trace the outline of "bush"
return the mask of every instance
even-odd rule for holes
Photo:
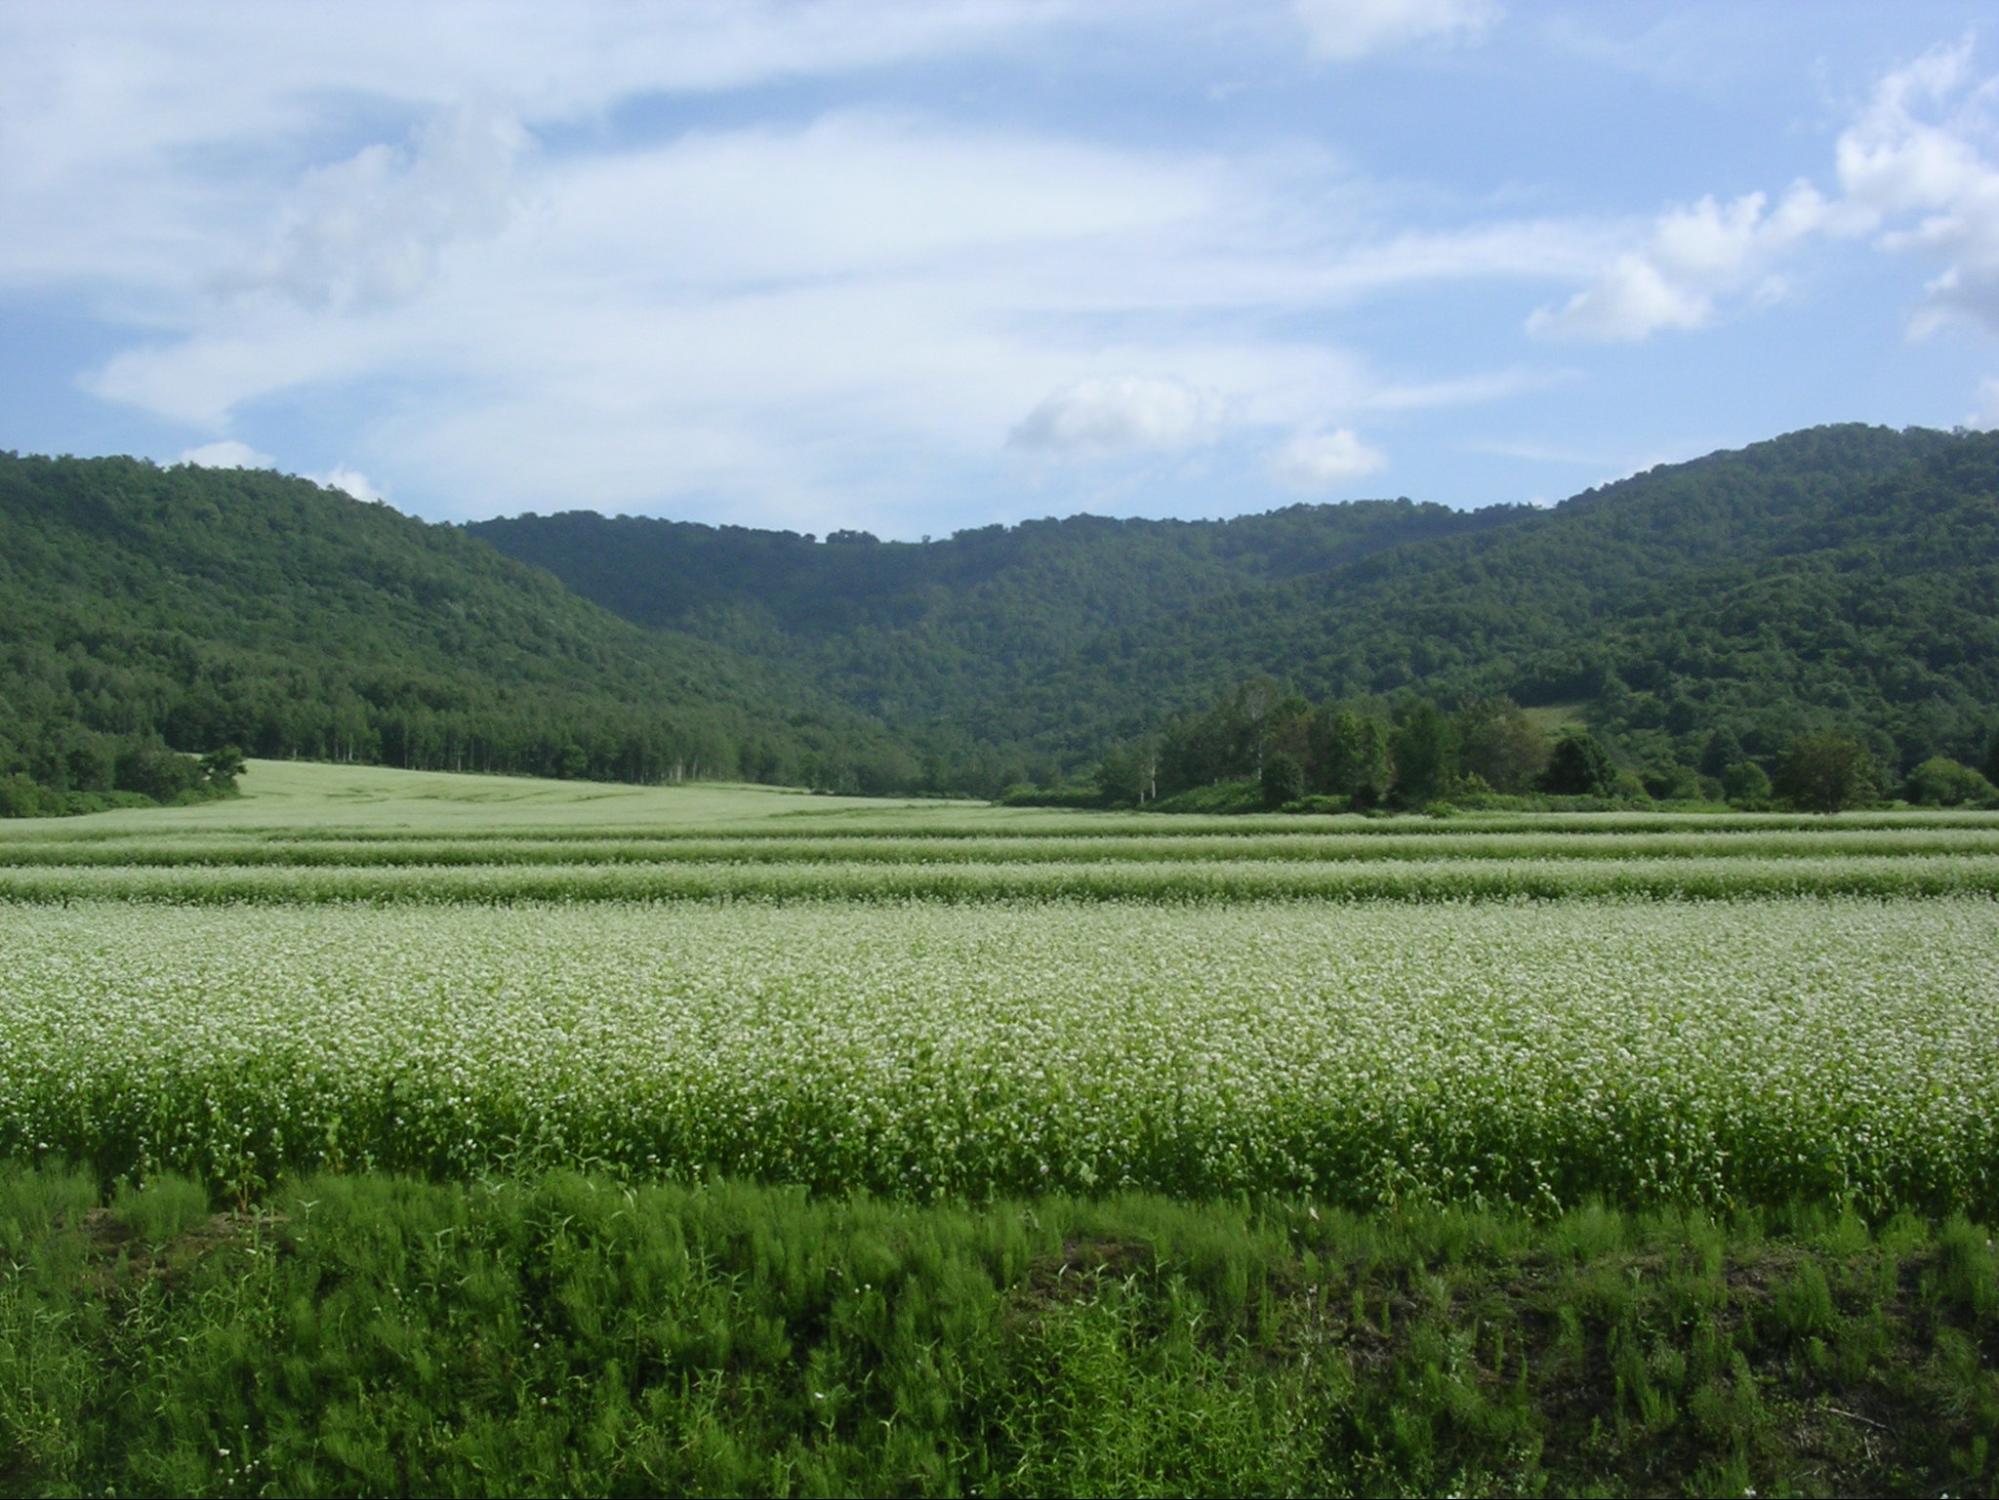
[[[1616,773],[1611,785],[1609,794],[1621,802],[1643,804],[1652,800],[1651,794],[1640,776],[1635,771],[1625,770]]]
[[[1071,809],[1094,809],[1104,805],[1101,790],[1092,783],[1071,783],[1054,787],[1039,787],[1023,784],[1009,787],[1000,798],[1001,805],[1012,807],[1041,807]]]
[[[16,773],[0,778],[0,817],[32,817],[45,815],[45,794],[37,784],[24,774]]]
[[[1999,798],[1999,791],[1981,772],[1954,760],[1940,756],[1925,761],[1909,774],[1902,794],[1908,802],[1929,806],[1959,806],[1969,803],[1977,804]]]
[[[1260,781],[1245,779],[1221,781],[1192,788],[1160,800],[1152,809],[1160,812],[1218,814],[1259,812],[1265,806]]]
[[[1603,745],[1587,732],[1571,731],[1563,735],[1552,751],[1547,769],[1542,778],[1542,789],[1558,795],[1606,796],[1617,792],[1617,777]]]
[[[1742,761],[1727,768],[1722,777],[1722,789],[1727,802],[1738,806],[1767,804],[1772,794],[1770,778],[1760,765],[1750,761]]]
[[[1303,797],[1285,807],[1283,811],[1304,814],[1333,815],[1346,813],[1352,810],[1348,799],[1330,794],[1315,794]]]
[[[1641,778],[1644,789],[1654,799],[1666,801],[1695,801],[1701,798],[1700,778],[1694,768],[1676,763],[1664,763],[1647,769]]]
[[[202,780],[201,770],[194,759],[157,745],[140,745],[125,751],[118,757],[116,784],[118,790],[138,792],[157,802],[170,803],[182,793],[199,785]]]
[[[1298,762],[1287,754],[1280,752],[1270,756],[1265,762],[1260,779],[1263,803],[1266,809],[1275,810],[1300,799],[1304,792],[1304,773]]]
[[[1773,785],[1778,795],[1798,809],[1831,814],[1875,799],[1881,775],[1871,752],[1854,737],[1834,731],[1807,736],[1795,743],[1784,759]]]

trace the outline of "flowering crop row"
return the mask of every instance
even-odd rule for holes
[[[423,834],[402,838],[221,838],[178,835],[91,841],[58,838],[0,841],[0,869],[43,867],[336,867],[606,864],[986,864],[1254,862],[1317,863],[1394,860],[1579,860],[1888,857],[1957,854],[1999,855],[1999,828],[1964,826],[1849,831],[1844,829],[1666,833],[1611,833],[1588,838],[1548,832],[1363,834],[1350,832],[1237,835],[1134,834],[1115,838],[1056,835],[949,837],[906,835],[834,838],[822,835],[713,838],[556,838],[466,839]]]
[[[23,866],[0,869],[0,900],[23,904],[92,899],[181,904],[454,903],[804,900],[986,902],[1000,900],[1138,901],[1205,904],[1271,900],[1366,901],[1558,900],[1612,897],[1721,900],[1834,894],[1908,898],[1972,893],[1999,894],[1999,854],[1931,854],[1768,858],[1293,861],[1254,860],[871,863],[602,863],[340,866]]]
[[[467,822],[465,805],[441,800],[402,807],[393,818],[327,801],[273,809],[270,822],[240,815],[258,809],[254,799],[201,809],[198,817],[169,825],[155,815],[136,821],[129,815],[67,822],[53,830],[45,820],[0,824],[0,862],[12,862],[9,851],[31,847],[233,845],[260,842],[294,845],[332,839],[349,844],[448,839],[452,844],[764,841],[774,836],[848,842],[888,838],[1007,840],[1065,839],[1118,842],[1134,838],[1425,839],[1449,840],[1487,834],[1524,838],[1560,835],[1566,840],[1633,837],[1805,833],[1817,836],[1885,833],[1999,831],[1999,811],[1916,809],[1873,810],[1828,816],[1791,813],[1501,813],[1451,816],[1174,815],[982,808],[967,814],[961,804],[868,804],[825,813],[788,810],[715,822],[710,816],[602,823],[585,820],[571,804],[532,819],[513,806],[476,804],[480,821]],[[691,798],[728,795],[699,787],[679,794]],[[416,779],[427,773],[391,773]],[[447,777],[447,781],[501,780]]]
[[[285,1168],[373,1164],[458,1176],[554,1162],[595,1163],[642,1178],[717,1173],[918,1197],[1138,1187],[1201,1195],[1270,1190],[1360,1206],[1418,1197],[1553,1206],[1594,1194],[1628,1202],[1838,1198],[1875,1213],[1901,1206],[1999,1211],[1999,907],[1985,895],[1902,901],[1817,896],[1689,904],[1618,900],[1346,905],[1242,900],[1201,906],[1033,901],[189,907],[92,901],[0,907],[0,1156],[74,1156],[110,1173],[182,1168],[248,1192]]]

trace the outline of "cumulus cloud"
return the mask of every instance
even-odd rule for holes
[[[1294,0],[1294,12],[1305,30],[1310,54],[1317,59],[1347,62],[1421,41],[1465,42],[1478,40],[1500,16],[1501,8],[1494,0]]]
[[[372,484],[364,473],[343,465],[338,465],[326,473],[306,476],[324,487],[341,491],[358,500],[368,502],[382,501],[387,497]]]
[[[1881,79],[1864,113],[1841,135],[1836,153],[1839,179],[1850,201],[1884,226],[1878,243],[1886,250],[1923,254],[1940,263],[1910,329],[1920,335],[1959,317],[1999,332],[1999,168],[1991,156],[1997,133],[1990,113],[1991,85],[1976,86],[1971,74],[1971,47],[1968,41],[1954,47],[1935,49]]]
[[[1884,251],[1928,258],[1935,267],[1911,320],[1910,332],[1920,337],[1951,321],[1965,321],[1999,333],[1999,122],[1993,114],[1999,82],[1975,77],[1971,42],[1931,50],[1880,77],[1865,106],[1838,136],[1833,157],[1839,193],[1829,197],[1807,182],[1797,182],[1773,206],[1762,192],[1669,209],[1605,257],[1586,285],[1563,303],[1541,307],[1527,319],[1530,332],[1549,338],[1635,342],[1661,331],[1701,328],[1717,321],[1732,303],[1768,303],[1787,295],[1783,265],[1812,239],[1869,236]]]
[[[392,305],[419,293],[436,276],[439,258],[455,240],[492,235],[504,227],[516,206],[515,165],[528,140],[517,121],[489,110],[461,106],[429,118],[404,144],[371,144],[345,160],[307,172],[295,187],[270,246],[257,263],[222,281],[229,289],[273,288],[311,307],[366,308]]]
[[[185,450],[179,456],[177,462],[204,468],[250,469],[275,469],[276,461],[272,456],[258,451],[238,440],[221,440]]]
[[[1963,425],[1976,430],[1987,431],[1999,429],[1999,377],[1987,377],[1980,381],[1975,394],[1976,407],[1963,418]]]
[[[1269,458],[1272,477],[1288,488],[1308,492],[1323,491],[1376,472],[1387,466],[1387,454],[1362,441],[1351,429],[1341,428],[1327,431],[1297,433]]]
[[[1656,219],[1640,246],[1615,256],[1592,283],[1560,305],[1540,308],[1528,318],[1528,330],[1538,336],[1593,341],[1634,341],[1663,330],[1695,329],[1714,321],[1717,298],[1747,290],[1767,301],[1783,295],[1783,283],[1774,268],[1789,249],[1834,221],[1834,210],[1811,184],[1799,181],[1772,209],[1764,193],[1749,193],[1724,204],[1710,195],[1689,206],[1670,209]]]
[[[1835,157],[1842,186],[1851,197],[1885,215],[1944,207],[1981,187],[1988,171],[1978,151],[1947,122],[1925,122],[1920,116],[1926,110],[1945,110],[1962,91],[1970,76],[1971,48],[1969,41],[1933,50],[1879,79],[1867,108],[1839,138]],[[1954,124],[1960,128],[1974,123],[1975,117],[1961,115]]]
[[[1016,448],[1062,455],[1094,455],[1133,449],[1180,449],[1212,437],[1219,412],[1214,398],[1176,379],[1135,376],[1087,379],[1071,383],[1045,397],[1011,432],[1008,443]]]

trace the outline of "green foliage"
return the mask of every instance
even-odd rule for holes
[[[1772,786],[1769,776],[1760,765],[1750,761],[1739,761],[1727,767],[1722,777],[1724,794],[1729,803],[1741,806],[1760,806],[1766,804],[1772,795]]]
[[[1447,796],[1456,786],[1458,766],[1458,743],[1455,727],[1437,706],[1423,699],[1405,702],[1398,711],[1390,741],[1390,754],[1394,770],[1392,801],[1403,807],[1421,807]]]
[[[1316,795],[1423,807],[1475,776],[1472,795],[1524,795],[1536,786],[1550,728],[1583,724],[1627,766],[1691,766],[1712,779],[1746,759],[1766,765],[1833,716],[1901,776],[1932,757],[1981,762],[1999,697],[1999,518],[1999,435],[1821,428],[1587,491],[1549,512],[1507,507],[1469,513],[1399,501],[1307,506],[1223,522],[1037,521],[916,545],[577,514],[434,528],[275,474],[1,455],[0,776],[33,782],[47,811],[76,810],[120,790],[177,800],[171,771],[121,763],[149,745],[202,754],[231,743],[263,756],[646,782],[723,776],[859,792],[977,793],[1096,780],[1106,804],[1141,806],[1220,780],[1259,779],[1268,754],[1289,754]],[[1448,708],[1448,732],[1392,777],[1386,706],[1413,692]],[[29,805],[11,779],[0,806]]]
[[[1518,508],[1461,513],[1395,502],[1303,507],[1222,522],[1114,521],[1088,517],[980,529],[926,545],[826,546],[785,534],[581,514],[480,523],[473,531],[636,622],[684,630],[773,659],[793,656],[849,703],[869,708],[935,760],[952,789],[997,792],[1007,764],[1051,759],[1059,775],[1091,765],[1105,748],[1222,698],[1246,674],[1279,678],[1315,702],[1359,702],[1413,690],[1443,704],[1504,694],[1534,713],[1560,706],[1633,764],[1687,764],[1714,778],[1745,758],[1771,764],[1791,741],[1824,725],[1827,714],[1895,756],[1899,773],[1936,754],[1981,764],[1999,699],[1999,511],[1999,434],[1823,427],[1632,477],[1541,511]],[[1474,749],[1464,767],[1502,793],[1516,788]],[[1189,771],[1176,790],[1221,776],[1258,775],[1257,764]],[[1313,756],[1300,755],[1313,791],[1351,796],[1352,787],[1314,783]]]
[[[1313,790],[1344,798],[1363,809],[1382,801],[1393,777],[1388,729],[1384,721],[1345,705],[1325,705],[1313,713],[1308,730],[1309,784]]]
[[[1546,734],[1510,698],[1477,696],[1467,701],[1457,714],[1455,724],[1461,768],[1466,777],[1476,777],[1488,790],[1510,795],[1530,791],[1539,785],[1552,751]]]
[[[1795,808],[1829,814],[1873,799],[1878,793],[1880,769],[1869,749],[1852,735],[1836,732],[1825,732],[1801,737],[1786,753],[1772,782],[1775,793]]]
[[[1902,794],[1909,802],[1930,806],[1958,806],[1966,804],[1989,804],[1999,798],[1999,792],[1985,776],[1970,767],[1944,757],[1932,757],[1911,771]]]
[[[1599,797],[1611,795],[1616,787],[1617,773],[1606,750],[1593,735],[1579,730],[1562,734],[1552,749],[1541,783],[1545,789],[1559,795],[1595,796]]]
[[[1988,1228],[1964,1220],[1881,1229],[1811,1207],[1724,1220],[1680,1212],[1633,1216],[1590,1205],[1556,1218],[1410,1207],[1360,1217],[1306,1202],[1194,1205],[1138,1195],[921,1207],[726,1183],[640,1187],[560,1173],[468,1187],[371,1174],[310,1176],[238,1211],[130,1232],[133,1205],[93,1212],[90,1185],[61,1170],[0,1169],[0,1227],[12,1270],[0,1284],[0,1469],[11,1493],[874,1494],[1990,1493],[1999,1378],[1981,1354],[1999,1333]]]
[[[1271,754],[1265,762],[1260,780],[1263,805],[1267,810],[1276,810],[1299,800],[1304,795],[1305,781],[1303,769],[1293,757],[1281,750]]]
[[[202,756],[199,763],[203,781],[211,789],[224,792],[236,791],[236,781],[245,771],[245,756],[239,746],[228,745]]]
[[[1260,780],[1245,777],[1220,780],[1190,787],[1161,798],[1153,810],[1164,813],[1212,816],[1248,814],[1266,810]]]
[[[1660,801],[1698,801],[1701,797],[1700,777],[1693,767],[1677,763],[1670,762],[1648,768],[1641,777],[1641,782],[1647,795]]]
[[[0,770],[7,809],[27,803],[16,776],[42,789],[41,811],[72,811],[63,798],[127,790],[164,803],[228,790],[220,746],[272,757],[653,781],[716,776],[877,791],[914,783],[916,762],[863,714],[836,706],[782,664],[753,662],[726,648],[632,627],[452,527],[430,526],[294,478],[111,459],[0,457]],[[206,753],[219,775],[174,752]]]
[[[122,1184],[114,1195],[109,1210],[113,1220],[144,1242],[157,1245],[187,1233],[208,1219],[210,1203],[207,1187],[183,1175],[164,1172],[142,1185]]]

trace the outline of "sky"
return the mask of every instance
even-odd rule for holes
[[[0,449],[283,469],[436,521],[580,509],[816,532],[851,526],[902,539],[1049,515],[1233,516],[1303,502],[1402,496],[1459,506],[1551,502],[1628,473],[1825,422],[1999,426],[1999,38],[1980,34],[1989,6],[1935,3],[1532,4],[1524,0],[1142,0],[609,4],[16,4],[0,4]]]

